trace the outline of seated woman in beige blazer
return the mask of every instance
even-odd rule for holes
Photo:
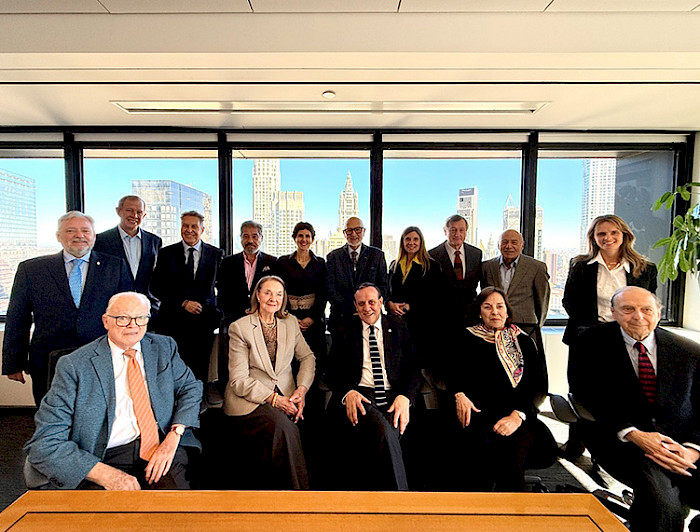
[[[226,389],[223,408],[231,422],[232,437],[245,449],[245,454],[233,457],[237,475],[248,466],[251,473],[249,487],[264,489],[308,489],[308,477],[297,423],[303,416],[306,392],[313,382],[315,371],[315,359],[300,330],[297,320],[286,311],[287,297],[283,280],[275,276],[267,276],[259,279],[251,298],[251,307],[246,315],[229,326],[229,381]],[[299,363],[296,384],[291,364],[294,357]]]

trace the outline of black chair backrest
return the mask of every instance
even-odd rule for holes
[[[59,358],[74,351],[77,348],[66,348],[52,351],[49,353],[48,368],[48,372],[47,389],[49,389],[51,385],[55,372],[57,363]]]

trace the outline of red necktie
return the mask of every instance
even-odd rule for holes
[[[455,274],[458,280],[463,280],[463,272],[462,261],[460,257],[460,252],[458,249],[456,252],[455,250],[454,268]]]
[[[138,362],[135,357],[136,353],[135,349],[128,349],[123,353],[127,358],[127,377],[134,410],[140,432],[140,457],[146,461],[150,460],[153,453],[159,445],[158,428],[152,409],[150,400]]]
[[[633,345],[638,351],[638,366],[639,378],[642,389],[643,392],[650,404],[654,404],[655,402],[657,390],[657,385],[656,376],[646,348],[641,342],[637,342]]]

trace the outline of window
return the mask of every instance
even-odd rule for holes
[[[0,314],[6,313],[14,277],[19,263],[27,259],[42,255],[58,252],[62,248],[56,239],[57,219],[66,212],[64,166],[61,151],[52,154],[55,158],[0,158]]]
[[[139,195],[147,204],[147,214],[140,227],[161,236],[164,246],[180,241],[180,214],[194,209],[205,216],[205,230],[201,239],[218,247],[219,239],[218,183],[217,151],[200,150],[197,158],[174,158],[171,152],[164,151],[156,154],[151,150],[140,153],[129,152],[129,159],[118,158],[124,155],[116,150],[86,150],[84,163],[86,212],[95,218],[97,233],[118,225],[119,219],[114,209],[119,199],[126,195]]]
[[[345,244],[345,238],[342,231],[349,216],[359,216],[368,228],[369,222],[369,164],[366,152],[355,152],[349,155],[358,158],[308,159],[282,159],[278,158],[234,159],[233,179],[234,185],[234,252],[240,251],[239,228],[242,221],[253,220],[263,224],[263,251],[276,256],[289,254],[297,249],[291,236],[295,224],[300,221],[306,221],[312,224],[316,232],[316,238],[311,250],[319,256],[324,257],[332,250]],[[368,234],[364,240],[368,244]]]
[[[389,262],[397,258],[400,236],[408,225],[417,225],[424,234],[428,250],[446,240],[443,230],[446,218],[456,213],[465,217],[469,225],[466,242],[482,249],[484,260],[498,255],[497,245],[501,232],[508,228],[520,229],[520,183],[521,167],[520,152],[512,152],[511,158],[477,159],[422,159],[416,158],[384,159],[384,179],[383,248]],[[415,152],[415,157],[421,157],[421,152]]]
[[[588,250],[586,233],[592,220],[599,215],[616,214],[626,221],[636,238],[635,249],[656,263],[662,255],[661,250],[651,248],[657,240],[668,235],[671,219],[670,211],[651,212],[651,205],[664,192],[672,189],[674,181],[674,165],[675,155],[673,151],[628,151],[610,152],[568,152],[561,159],[555,151],[541,151],[538,166],[537,202],[547,214],[543,217],[542,232],[544,256],[543,260],[547,263],[552,289],[548,318],[567,318],[561,303],[571,258]],[[668,285],[660,285],[656,293],[666,305],[669,296]],[[662,318],[671,319],[666,308]]]

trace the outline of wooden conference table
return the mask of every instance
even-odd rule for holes
[[[522,494],[355,492],[195,491],[184,492],[162,491],[128,492],[52,491],[27,492],[0,514],[0,531],[119,531],[146,529],[152,531],[234,530],[239,531],[303,532],[335,530],[352,531],[477,531],[543,532],[552,531],[626,531],[625,527],[590,494]]]

